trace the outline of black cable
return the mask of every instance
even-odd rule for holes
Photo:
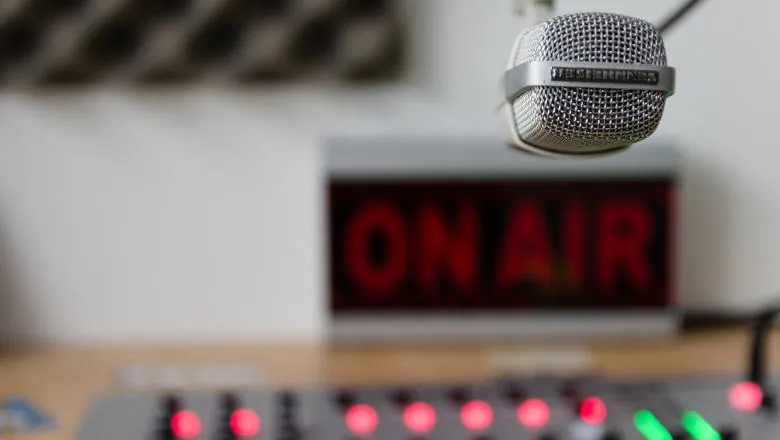
[[[749,370],[747,380],[762,387],[766,384],[767,362],[766,356],[767,348],[767,343],[772,325],[780,311],[780,307],[772,307],[761,311],[754,319],[751,340]]]
[[[754,318],[751,338],[750,355],[748,369],[747,380],[759,386],[763,392],[762,408],[775,408],[775,397],[769,388],[767,381],[768,359],[767,361],[768,342],[771,329],[780,311],[780,306],[774,305],[759,312]]]
[[[662,34],[666,32],[688,14],[692,11],[694,7],[700,4],[702,0],[687,0],[682,6],[657,26],[658,30]]]

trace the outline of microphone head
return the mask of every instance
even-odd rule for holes
[[[579,13],[554,17],[530,28],[518,36],[511,54],[505,78],[505,110],[511,137],[510,144],[527,152],[550,156],[600,156],[621,151],[653,134],[662,120],[666,99],[674,93],[675,70],[668,66],[663,38],[654,25],[640,19],[609,13]]]

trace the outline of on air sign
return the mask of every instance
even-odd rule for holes
[[[372,312],[530,310],[597,310],[665,308],[672,303],[674,187],[669,179],[598,180],[568,181],[548,180],[413,180],[361,181],[333,179],[329,186],[329,286],[331,307],[334,312]]]

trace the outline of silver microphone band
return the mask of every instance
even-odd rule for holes
[[[506,71],[505,76],[505,97],[510,103],[532,88],[545,86],[554,87],[585,88],[662,91],[669,96],[673,96],[675,89],[675,68],[667,66],[636,64],[548,61],[533,61],[518,65]]]

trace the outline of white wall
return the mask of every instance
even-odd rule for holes
[[[13,93],[0,94],[0,220],[8,296],[0,300],[3,314],[2,331],[16,340],[83,343],[161,339],[308,338],[320,336],[325,320],[321,287],[319,138],[332,131],[454,133],[493,134],[492,107],[497,103],[499,78],[519,22],[511,13],[511,0],[411,0],[414,41],[412,80],[400,85],[349,91],[300,86],[274,91],[205,90],[159,93],[97,91],[87,94],[36,96]],[[659,133],[645,148],[670,139],[687,150],[681,286],[682,304],[699,309],[749,308],[765,300],[780,286],[780,202],[780,147],[774,146],[780,87],[773,74],[780,70],[780,59],[772,55],[780,42],[773,18],[780,13],[780,4],[771,0],[750,1],[753,9],[731,0],[710,0],[666,40],[671,61],[679,70],[678,93],[671,102]],[[656,21],[677,3],[672,0],[560,0],[559,11],[594,10],[621,12]]]

